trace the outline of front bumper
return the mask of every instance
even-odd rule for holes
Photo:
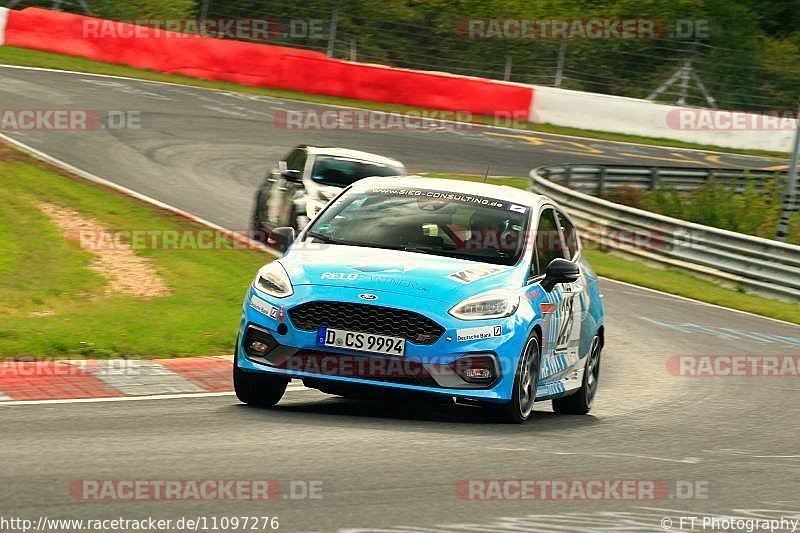
[[[420,313],[443,327],[445,332],[431,344],[417,344],[407,339],[405,357],[394,357],[319,346],[316,331],[301,330],[292,323],[289,312],[294,306],[313,301],[332,301],[366,305],[359,297],[365,290],[356,288],[299,285],[291,297],[280,299],[270,297],[250,287],[244,302],[236,354],[239,367],[245,371],[278,374],[292,378],[321,380],[404,390],[489,402],[505,402],[511,398],[517,361],[530,331],[531,323],[518,314],[502,319],[471,321],[459,320],[448,314],[445,304],[434,300],[410,297],[407,293],[371,290],[377,295],[380,306]],[[459,340],[458,330],[490,326],[499,329],[496,336],[475,340]],[[464,369],[476,366],[493,365],[492,378],[489,382],[465,377]],[[269,350],[261,356],[246,349],[245,340],[252,342],[254,335],[262,337]]]

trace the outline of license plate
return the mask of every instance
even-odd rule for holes
[[[323,346],[333,347],[351,350],[398,356],[404,356],[405,348],[405,339],[398,337],[379,335],[323,327],[318,330],[317,344]]]

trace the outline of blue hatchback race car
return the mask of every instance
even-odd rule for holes
[[[368,178],[354,183],[332,200],[295,239],[292,228],[281,228],[291,244],[283,257],[260,268],[247,292],[236,345],[233,374],[236,395],[245,403],[267,407],[278,403],[291,379],[332,394],[354,396],[368,392],[433,395],[484,406],[506,421],[523,423],[531,414],[535,401],[550,400],[558,413],[585,414],[590,410],[597,388],[604,337],[604,312],[595,274],[583,255],[578,234],[570,218],[546,197],[508,187],[410,176],[402,178]]]

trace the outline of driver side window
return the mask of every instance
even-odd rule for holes
[[[568,259],[574,260],[580,249],[578,236],[574,226],[566,216],[559,211],[558,214],[558,220],[561,227],[563,238],[567,248],[568,255]]]
[[[532,275],[543,275],[548,264],[555,258],[567,258],[564,250],[554,211],[552,208],[546,208],[541,212],[535,236],[535,257],[531,266]]]

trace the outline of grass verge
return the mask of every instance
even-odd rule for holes
[[[188,85],[316,103],[347,106],[377,111],[396,112],[420,112],[421,108],[399,105],[358,100],[322,95],[309,94],[295,91],[246,86],[233,83],[198,79],[180,75],[167,74],[124,66],[98,62],[82,58],[14,47],[6,46],[0,48],[0,63],[34,67],[47,68],[137,78],[146,80],[178,83]],[[685,142],[676,140],[615,133],[546,124],[538,124],[522,121],[514,121],[513,125],[505,121],[496,121],[493,117],[481,116],[473,116],[473,122],[485,125],[511,126],[518,129],[611,141],[638,143],[647,145],[715,151],[719,152],[771,157],[786,158],[787,153],[759,150],[744,150]]]
[[[257,250],[246,250],[226,239],[221,245],[206,250],[199,246],[175,246],[135,246],[135,255],[147,259],[170,290],[170,295],[146,299],[109,292],[108,280],[88,267],[96,257],[75,239],[65,238],[64,232],[39,209],[40,202],[45,202],[70,209],[112,230],[142,230],[194,236],[207,228],[115,192],[68,175],[55,168],[31,158],[6,145],[0,144],[0,317],[0,358],[28,356],[72,357],[171,357],[226,354],[231,351],[239,319],[242,299],[248,283],[259,266],[271,260],[271,256]]]
[[[681,270],[669,268],[656,268],[612,254],[594,250],[586,250],[587,257],[598,274],[605,277],[638,285],[726,307],[800,324],[800,305],[765,298],[735,289],[726,287]],[[529,178],[505,177],[489,177],[487,181],[492,184],[505,185],[521,189],[528,189]],[[460,179],[470,181],[484,181],[482,176],[472,175],[429,173],[424,176],[451,179]]]

